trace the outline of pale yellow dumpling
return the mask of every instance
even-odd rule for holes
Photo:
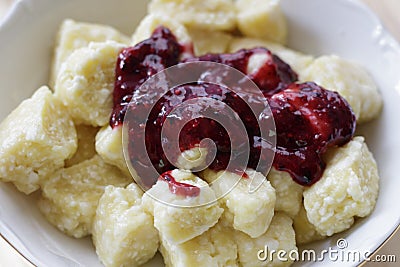
[[[193,42],[194,50],[195,55],[199,56],[210,53],[224,53],[228,52],[230,43],[234,37],[230,34],[222,31],[205,30],[193,28],[188,28],[189,34]]]
[[[90,42],[103,42],[110,40],[128,45],[130,42],[129,38],[110,26],[80,22],[76,22],[70,19],[66,19],[61,25],[57,36],[51,71],[50,81],[49,83],[52,88],[55,84],[55,81],[57,77],[62,64],[63,64],[72,52],[80,48],[88,46]]]
[[[293,181],[292,177],[287,172],[279,171],[274,168],[272,168],[267,177],[270,182],[276,193],[276,197],[275,210],[284,212],[292,218],[296,216],[299,211],[302,204],[303,187]]]
[[[224,31],[234,30],[236,25],[236,13],[233,0],[152,0],[149,5],[149,14],[161,14],[170,17],[186,26],[210,30],[226,30]]]
[[[161,240],[161,245],[160,250],[163,256],[166,267],[196,267],[211,266],[230,267],[239,266],[237,257],[237,246],[235,242],[232,229],[224,227],[221,223],[219,223],[201,235],[193,239],[181,244],[175,244],[171,243],[166,240]]]
[[[320,234],[330,236],[334,234],[348,229],[354,222],[355,217],[364,217],[369,215],[372,211],[377,201],[379,186],[379,176],[376,162],[364,141],[364,137],[355,137],[352,141],[342,147],[334,149],[328,156],[326,168],[321,179],[316,183],[310,187],[305,189],[303,194],[304,198],[304,206],[309,220]]]
[[[48,87],[42,87],[34,93],[32,97],[22,102],[0,125],[0,180],[7,182],[11,182],[22,192],[29,194],[39,189],[40,185],[47,176],[56,170],[64,166],[64,161],[72,156],[75,152],[77,148],[77,134],[72,120],[67,111],[59,100],[54,97]]]
[[[63,103],[67,108],[75,123],[91,125],[94,127],[108,125],[113,105],[113,100],[112,96],[114,88],[116,63],[120,52],[125,46],[122,44],[112,41],[108,41],[103,43],[91,43],[87,46],[74,51],[62,65],[56,80],[55,89],[55,94]]]
[[[132,44],[134,45],[144,40],[149,38],[157,27],[162,26],[167,27],[174,34],[178,41],[182,44],[187,44],[191,43],[191,39],[187,31],[186,27],[172,18],[160,13],[150,14],[145,17],[140,23],[132,37]]]
[[[276,198],[275,190],[265,176],[258,172],[249,169],[245,172],[248,177],[244,178],[234,173],[226,171],[215,172],[209,169],[200,174],[204,179],[208,181],[225,208],[224,217],[233,228],[246,234],[254,238],[264,234],[268,228],[273,217]]]
[[[259,267],[266,266],[271,267],[290,266],[293,262],[289,256],[289,254],[294,255],[297,251],[295,239],[295,233],[292,226],[292,219],[283,213],[277,212],[273,218],[269,227],[266,233],[257,238],[251,238],[247,235],[238,231],[235,232],[235,237],[238,248],[238,253],[240,262],[240,266],[247,267]],[[281,250],[286,252],[285,261],[282,261],[277,258],[277,253],[275,253],[275,257],[269,257],[272,250],[276,252]],[[264,253],[259,253],[260,249],[264,251]]]
[[[122,187],[133,181],[126,176],[116,167],[106,164],[98,155],[90,159],[68,168],[62,169],[49,176],[42,188],[42,196],[39,202],[39,208],[48,220],[60,230],[69,235],[78,238],[86,236],[92,232],[92,225],[99,200],[103,193],[106,186],[111,185]]]
[[[266,39],[283,44],[286,43],[287,35],[287,28],[286,19],[281,9],[279,0],[237,0],[235,2],[237,14],[237,21],[239,30],[246,36]]]
[[[159,231],[161,238],[173,244],[181,244],[202,234],[217,223],[223,211],[216,200],[215,194],[208,185],[208,184],[190,172],[181,170],[173,170],[170,175],[178,182],[196,186],[199,190],[197,195],[181,195],[173,192],[170,188],[169,184],[165,181],[159,181],[149,190],[148,190],[143,198],[143,202],[151,202],[144,204],[154,216],[154,225]]]
[[[123,152],[122,133],[122,127],[115,127],[114,129],[109,126],[105,126],[97,133],[95,147],[97,152],[103,159],[106,162],[117,167],[121,170],[127,175],[130,175],[130,173],[125,160]]]
[[[133,267],[140,266],[152,258],[157,251],[159,244],[159,239],[157,230],[153,227],[153,217],[142,208],[142,197],[143,193],[137,185],[132,183],[125,189],[112,186],[108,186],[100,199],[93,225],[93,241],[98,255],[103,264],[107,267],[132,266]]]

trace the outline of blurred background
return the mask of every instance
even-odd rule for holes
[[[4,15],[7,11],[9,7],[14,1],[15,0],[0,0],[0,17],[3,17]]]
[[[364,2],[371,7],[371,8],[381,19],[388,30],[400,41],[400,0],[361,0]],[[368,263],[363,266],[370,267],[376,266],[383,267],[389,267],[400,266],[400,231],[398,231],[380,250],[375,253],[378,255],[395,255],[398,263]],[[28,266],[24,259],[5,241],[0,237],[0,267],[7,267],[11,266],[16,267],[23,267]],[[0,0],[0,21],[2,20],[11,6],[16,0]]]

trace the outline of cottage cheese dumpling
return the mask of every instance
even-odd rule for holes
[[[220,200],[225,208],[225,213],[224,218],[229,220],[234,229],[241,231],[254,238],[264,234],[268,228],[274,214],[274,209],[276,198],[275,191],[268,180],[262,174],[249,169],[245,172],[249,177],[243,178],[236,174],[226,171],[215,172],[209,169],[202,172],[202,177],[210,183],[212,188],[218,197],[224,197]]]
[[[335,149],[328,154],[327,166],[321,179],[316,183],[304,191],[304,204],[310,223],[314,225],[316,229],[320,234],[329,236],[347,229],[354,223],[354,217],[364,217],[369,215],[375,206],[378,195],[379,183],[379,176],[376,162],[364,141],[364,137],[355,137],[352,141],[342,147]]]
[[[302,204],[303,187],[296,183],[287,172],[279,171],[272,167],[267,177],[270,182],[276,193],[276,197],[275,210],[284,212],[292,218],[296,216],[299,211]]]
[[[239,30],[246,36],[266,39],[280,43],[286,43],[287,35],[287,30],[286,19],[281,9],[279,0],[237,0],[235,2],[237,14],[237,21]]]
[[[199,56],[210,53],[224,53],[228,52],[229,46],[233,38],[233,36],[225,32],[219,31],[212,31],[204,30],[193,28],[189,28],[188,31],[191,38],[193,42],[194,50],[195,55]]]
[[[98,255],[103,264],[107,267],[132,266],[140,266],[152,258],[157,251],[159,244],[158,232],[153,225],[153,218],[149,213],[145,212],[142,206],[142,197],[143,193],[137,185],[132,183],[125,189],[112,186],[107,186],[104,193],[100,199],[93,225],[93,241]]]
[[[105,126],[97,133],[96,138],[95,147],[97,152],[103,159],[103,160],[109,164],[116,166],[121,170],[127,175],[130,175],[129,170],[125,161],[122,144],[122,127],[117,127],[113,129],[109,126]]]
[[[127,177],[115,167],[107,164],[98,156],[96,156],[91,159],[68,168],[62,169],[49,176],[48,180],[44,184],[42,188],[42,196],[39,202],[39,207],[41,211],[49,221],[59,229],[69,235],[78,238],[86,236],[92,232],[92,225],[99,200],[103,193],[106,186],[111,185],[123,187],[130,183],[131,179]]]
[[[193,186],[199,189],[197,194],[191,196],[172,192],[170,188],[171,184],[169,182],[160,180],[149,190],[148,190],[142,200],[149,203],[144,204],[154,216],[154,226],[158,229],[162,239],[173,244],[181,244],[202,234],[217,223],[223,211],[218,204],[214,193],[208,185],[208,184],[190,172],[181,170],[173,170],[171,175],[177,182]],[[181,189],[173,189],[178,191]]]
[[[118,55],[125,45],[112,41],[108,41],[103,43],[91,43],[86,47],[78,49],[71,54],[62,66],[56,80],[55,89],[55,94],[63,103],[68,109],[75,123],[91,125],[95,127],[105,125],[109,122],[113,104],[112,93],[113,95],[115,76],[115,68]]]
[[[73,157],[65,161],[65,167],[69,167],[71,166],[92,158],[96,154],[95,147],[95,137],[99,129],[91,126],[83,125],[77,125],[76,127],[78,142],[78,148]]]
[[[262,39],[237,37],[239,38],[234,38],[230,45],[229,52],[235,52],[241,49],[251,49],[257,47],[264,47],[268,49],[290,65],[292,69],[296,71],[301,81],[303,80],[302,76],[305,69],[313,62],[314,58],[313,56],[304,54],[290,49],[284,46],[274,42],[264,40]]]
[[[188,44],[192,41],[187,31],[186,27],[181,24],[175,20],[171,17],[169,17],[163,14],[157,13],[155,14],[150,14],[145,17],[140,23],[132,37],[132,44],[136,44],[146,39],[150,38],[153,32],[157,27],[162,26],[166,27],[171,30],[181,44]]]
[[[372,78],[364,68],[353,62],[346,60],[334,55],[330,56],[323,56],[316,59],[308,68],[303,78],[305,80],[314,81],[327,89],[336,91],[346,99],[352,108],[356,116],[358,124],[369,121],[377,117],[382,109],[383,101],[376,84]]]
[[[326,237],[318,233],[314,225],[312,225],[309,221],[307,217],[307,214],[305,210],[303,204],[299,212],[293,220],[293,226],[296,234],[296,244],[300,245],[302,244],[306,244],[315,241],[320,240],[325,238]]]
[[[228,267],[239,266],[237,256],[237,246],[234,239],[232,229],[225,227],[219,223],[201,235],[193,239],[181,244],[173,244],[165,240],[161,240],[161,245],[160,250],[163,256],[166,267],[188,267],[186,266],[194,267],[213,266]]]
[[[13,182],[16,187],[22,192],[29,194],[38,189],[41,183],[47,175],[64,166],[64,161],[72,156],[75,152],[77,148],[77,135],[73,122],[60,101],[54,97],[48,87],[42,87],[35,92],[31,98],[24,101],[0,124],[0,181]]]
[[[174,20],[183,24],[183,25],[208,30],[234,30],[236,25],[236,13],[233,7],[234,5],[233,0],[152,0],[149,6],[149,14],[162,14],[169,17],[174,18]]]
[[[57,35],[55,52],[53,58],[50,80],[50,86],[53,87],[61,66],[73,51],[86,46],[91,42],[104,42],[108,40],[111,40],[128,45],[130,43],[130,39],[112,27],[103,25],[79,22],[68,19],[63,21]]]
[[[238,248],[238,253],[241,266],[246,267],[277,266],[290,266],[293,262],[288,255],[292,251],[297,251],[295,240],[295,233],[292,226],[292,222],[291,218],[284,214],[279,212],[277,212],[273,218],[269,227],[266,233],[257,238],[251,238],[247,235],[238,231],[235,232],[235,237]],[[275,253],[272,258],[268,254],[273,250],[278,251],[282,250],[288,253],[284,256],[287,261],[280,261]],[[265,261],[259,260],[258,256],[266,258]],[[264,253],[259,254],[259,250],[264,250]],[[268,251],[265,251],[267,247]]]

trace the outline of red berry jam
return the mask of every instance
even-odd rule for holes
[[[197,197],[200,193],[200,188],[190,184],[182,183],[176,181],[172,174],[172,171],[168,171],[162,174],[161,174],[158,180],[162,181],[166,181],[168,183],[169,189],[172,193],[180,196],[189,197]]]
[[[348,104],[338,93],[326,90],[314,83],[309,82],[302,84],[292,84],[280,92],[270,97],[269,102],[275,120],[277,136],[277,147],[273,165],[276,169],[290,173],[293,179],[298,183],[302,185],[310,185],[316,182],[322,176],[325,166],[322,156],[329,147],[344,145],[352,139],[356,126],[356,120],[354,114]]]
[[[233,172],[242,173],[247,168],[243,163],[247,162],[249,155],[243,152],[247,144],[254,145],[254,138],[261,135],[258,125],[258,120],[244,100],[229,89],[213,84],[199,82],[192,84],[182,85],[170,90],[164,95],[156,98],[153,94],[138,94],[134,96],[129,107],[131,114],[136,114],[127,120],[129,132],[129,153],[133,167],[139,173],[142,180],[146,181],[146,185],[152,185],[154,174],[148,171],[153,167],[160,173],[174,169],[180,153],[198,146],[202,140],[207,138],[213,140],[217,150],[214,161],[206,158],[206,162],[211,162],[210,168],[218,171],[227,169]],[[184,110],[176,109],[172,117],[170,115],[173,108],[180,104],[189,102],[191,100],[196,100],[192,106]],[[168,147],[176,141],[178,128],[179,130],[179,151],[174,150],[174,147]],[[258,157],[261,151],[256,151],[251,156],[254,163],[258,162]],[[229,127],[229,133],[243,133],[229,135],[228,131],[217,121],[223,121],[225,126]],[[264,106],[265,97],[261,100],[258,100],[260,108]],[[240,129],[241,121],[245,121],[245,129]],[[138,151],[147,151],[147,153],[134,153]],[[253,104],[258,99],[253,96]],[[200,110],[202,116],[197,116]],[[145,148],[142,141],[144,137]],[[164,132],[162,137],[162,128]],[[232,109],[235,113],[230,112]]]
[[[283,61],[277,56],[273,54],[266,48],[256,48],[250,50],[244,49],[232,54],[209,54],[195,58],[189,58],[184,62],[209,61],[224,64],[236,69],[247,75],[261,90],[265,95],[271,95],[286,85],[291,83],[297,81],[298,77],[296,73],[292,70],[290,66]],[[251,56],[262,55],[267,60],[255,72],[251,73],[248,72],[249,62]]]
[[[184,50],[170,30],[164,27],[158,27],[150,38],[134,46],[122,50],[118,57],[116,68],[116,78],[114,87],[113,98],[114,106],[110,121],[111,128],[122,124],[127,107],[134,92],[151,76],[171,66],[178,64],[180,57]]]
[[[243,50],[230,54],[211,54],[182,60],[183,48],[168,29],[160,27],[153,34],[151,38],[121,52],[116,69],[116,78],[114,94],[114,109],[110,123],[112,127],[121,126],[128,104],[134,115],[134,122],[129,127],[129,154],[134,168],[146,185],[150,186],[154,184],[156,175],[148,170],[155,168],[158,173],[165,173],[160,177],[168,177],[169,171],[176,168],[178,153],[169,153],[169,145],[176,140],[177,129],[181,129],[179,133],[179,150],[184,151],[200,145],[201,140],[208,138],[214,142],[216,149],[216,156],[208,167],[214,170],[243,170],[247,167],[263,172],[263,162],[267,162],[263,149],[268,149],[275,153],[273,165],[276,169],[288,172],[294,181],[302,185],[311,185],[320,179],[325,168],[325,163],[321,157],[329,147],[343,145],[350,141],[354,134],[356,123],[355,117],[349,105],[338,93],[326,90],[314,83],[297,84],[297,74],[285,62],[265,48]],[[241,88],[241,92],[231,90],[219,85],[199,81],[171,88],[166,94],[156,98],[148,91],[138,90],[140,86],[156,73],[181,62],[196,62],[209,61],[228,65],[246,74],[260,89],[264,96],[261,97],[247,88]],[[276,125],[277,149],[265,147],[262,136],[263,113],[266,102],[270,106]],[[194,109],[187,109],[177,114],[169,115],[176,106],[191,100],[202,98]],[[249,71],[249,63],[253,55],[262,55],[265,60],[256,70]],[[215,120],[209,118],[217,113],[231,126],[230,133],[244,133],[231,135]],[[235,126],[239,121],[244,124],[245,132]],[[246,144],[250,146],[250,154],[244,153]],[[205,117],[195,117],[199,109]],[[250,109],[247,100],[251,100],[254,105]],[[219,101],[222,105],[214,105],[213,99]],[[236,112],[236,117],[229,113],[230,109]],[[170,186],[172,192],[180,194],[177,190]],[[137,151],[147,151],[147,153],[137,153]],[[246,166],[241,166],[242,162],[247,162]]]

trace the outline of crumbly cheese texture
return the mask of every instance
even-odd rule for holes
[[[313,56],[304,54],[290,49],[280,44],[262,39],[245,37],[238,37],[234,38],[230,44],[229,51],[230,53],[236,52],[241,49],[250,49],[258,47],[263,47],[268,49],[290,65],[293,70],[299,75],[299,80],[303,80],[302,76],[305,69],[313,62],[314,58]]]
[[[231,34],[221,31],[204,30],[193,28],[188,28],[189,34],[193,42],[194,50],[195,55],[199,56],[210,53],[224,53],[228,52],[229,46],[233,38]]]
[[[151,189],[147,191],[142,200],[149,203],[144,204],[154,217],[154,225],[159,231],[161,238],[173,244],[181,244],[202,234],[217,223],[224,209],[220,208],[214,193],[208,184],[190,172],[181,170],[174,170],[171,174],[177,182],[193,185],[200,188],[200,192],[198,196],[184,196],[172,193],[166,181],[158,181]]]
[[[63,21],[58,32],[56,41],[55,54],[54,52],[49,85],[52,87],[55,85],[55,82],[62,64],[63,64],[72,52],[80,48],[88,46],[90,42],[104,42],[108,40],[111,40],[128,45],[130,42],[129,38],[124,35],[113,28],[105,25],[93,24],[89,23],[77,22],[69,19]]]
[[[43,184],[42,191],[42,196],[39,202],[39,208],[48,220],[60,230],[67,234],[76,238],[80,238],[90,234],[92,231],[92,225],[99,200],[103,193],[106,186],[113,185],[123,187],[130,183],[131,179],[126,177],[123,173],[116,168],[105,163],[98,155],[91,159],[68,168],[62,169],[49,176],[48,180]]]
[[[249,169],[245,172],[248,177],[244,178],[236,174],[226,171],[215,172],[208,169],[202,173],[202,177],[210,183],[212,188],[218,197],[222,197],[221,201],[226,208],[224,217],[233,228],[246,234],[254,238],[258,237],[266,232],[274,215],[274,210],[276,198],[275,190],[265,176],[253,170]]]
[[[99,126],[103,126],[109,123],[110,115],[112,111],[113,103],[112,94],[114,89],[115,73],[115,68],[119,53],[124,47],[124,45],[113,41],[109,41],[102,43],[91,43],[86,47],[80,48],[72,53],[61,67],[56,80],[55,89],[55,94],[63,103],[67,108],[75,123],[91,125],[95,127]]]
[[[99,129],[91,126],[83,125],[77,125],[76,127],[78,142],[78,148],[73,157],[65,161],[65,167],[69,167],[89,159],[96,155],[95,146],[95,137]]]
[[[107,267],[132,266],[140,266],[152,258],[157,251],[159,244],[159,239],[157,230],[153,227],[153,218],[149,213],[145,212],[142,206],[142,197],[143,193],[137,185],[132,183],[125,189],[112,186],[107,186],[104,193],[99,201],[93,226],[93,241],[98,255],[103,264]]]
[[[320,234],[319,234],[314,225],[311,224],[308,219],[306,211],[303,205],[302,205],[299,212],[293,220],[293,225],[295,232],[296,240],[296,244],[300,245],[309,243],[314,241],[321,240],[325,238],[326,237]]]
[[[223,30],[227,31],[234,30],[236,26],[236,10],[233,8],[234,4],[233,0],[152,0],[149,5],[149,14],[163,14],[166,16],[170,17],[186,26],[209,30]]]
[[[178,22],[172,17],[167,16],[161,13],[156,13],[154,14],[150,14],[145,17],[140,23],[132,37],[132,43],[136,44],[149,38],[150,38],[153,32],[157,27],[162,26],[166,27],[171,30],[181,44],[191,44],[191,39],[185,26]]]
[[[270,182],[276,193],[276,197],[275,210],[284,212],[292,218],[296,216],[299,211],[302,204],[303,187],[296,183],[287,172],[279,171],[274,168],[272,168],[267,177]]]
[[[175,244],[171,243],[166,240],[161,240],[160,250],[163,256],[166,267],[198,267],[209,266],[230,267],[239,266],[237,256],[237,246],[234,239],[232,229],[224,227],[220,222],[206,232],[199,236],[182,244]]]
[[[42,87],[35,92],[31,98],[24,101],[0,124],[0,180],[7,182],[12,182],[22,193],[29,194],[39,189],[40,185],[47,175],[64,166],[64,161],[72,156],[75,152],[77,148],[77,134],[72,120],[60,101],[54,97],[48,87]]]
[[[130,175],[130,173],[125,160],[123,152],[122,137],[122,127],[115,127],[114,129],[109,126],[105,126],[98,132],[96,136],[95,147],[96,151],[103,159],[106,162],[117,167],[127,175]]]
[[[320,234],[329,236],[347,229],[354,223],[354,217],[364,217],[369,215],[372,211],[377,201],[379,185],[379,176],[376,162],[364,141],[364,137],[355,137],[353,140],[344,146],[330,151],[327,161],[327,166],[321,179],[316,183],[304,191],[304,204],[310,223],[314,225],[316,229]]]
[[[266,233],[257,238],[251,238],[247,235],[238,231],[235,232],[235,237],[238,248],[238,253],[240,262],[240,266],[246,267],[277,266],[289,266],[294,262],[290,260],[288,254],[292,251],[297,251],[295,240],[295,233],[292,226],[292,219],[283,213],[277,212],[273,218],[269,227]],[[265,249],[268,248],[267,254],[273,250],[277,252],[281,250],[287,252],[286,257],[288,261],[280,261],[277,256],[276,252],[273,258],[268,257],[265,261],[258,260],[258,252]],[[265,256],[263,253],[259,256]]]
[[[237,0],[235,3],[237,14],[237,21],[238,27],[241,33],[246,36],[266,39],[283,44],[286,43],[287,35],[287,26],[286,19],[281,9],[279,0]]]
[[[308,68],[303,78],[305,80],[314,81],[328,90],[336,91],[346,99],[352,108],[356,116],[358,124],[369,121],[375,118],[379,115],[382,108],[383,102],[382,98],[373,79],[365,69],[354,62],[346,60],[334,55],[329,56],[323,56],[316,59]]]

